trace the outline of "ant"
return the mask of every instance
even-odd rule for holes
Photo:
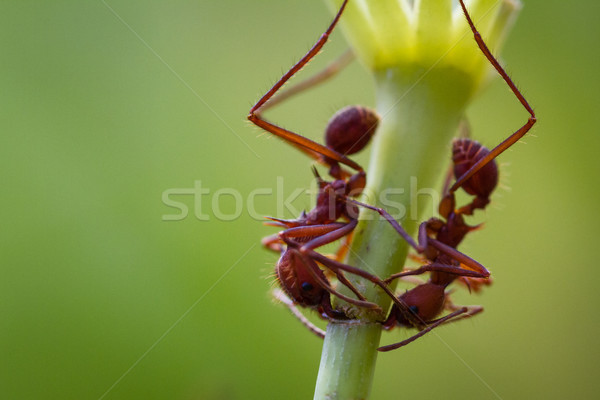
[[[282,253],[275,270],[282,288],[297,304],[317,309],[320,313],[333,318],[344,319],[345,315],[331,308],[330,293],[357,306],[381,311],[378,305],[370,302],[344,277],[343,271],[356,274],[380,286],[385,286],[381,279],[360,269],[349,266],[329,266],[339,281],[356,294],[358,300],[345,296],[333,288],[313,257],[307,256],[307,252],[345,237],[347,241],[358,222],[358,210],[356,205],[348,204],[345,200],[347,196],[359,196],[366,184],[366,174],[360,165],[347,157],[363,149],[368,143],[378,124],[379,116],[371,109],[360,106],[345,107],[332,117],[325,132],[325,146],[266,121],[260,113],[286,96],[285,92],[275,97],[276,92],[295,74],[319,52],[336,25],[346,5],[346,0],[326,31],[308,53],[285,74],[250,110],[248,119],[257,126],[281,138],[316,161],[329,167],[329,174],[334,180],[330,182],[322,180],[314,168],[313,170],[320,186],[315,207],[295,220],[284,220],[272,218],[268,224],[285,228],[280,234],[263,239],[263,244],[268,248]],[[351,173],[344,166],[356,171]],[[337,257],[343,257],[341,250]],[[385,288],[393,298],[393,293]]]
[[[478,46],[530,115],[526,123],[494,148],[489,150],[477,142],[467,138],[456,139],[453,143],[453,174],[456,179],[455,183],[448,189],[449,178],[444,186],[444,196],[439,206],[439,213],[445,220],[433,218],[421,224],[419,228],[419,245],[410,240],[409,244],[427,258],[428,264],[416,269],[395,274],[386,279],[386,284],[397,278],[431,272],[430,278],[427,282],[419,284],[399,297],[413,315],[407,316],[405,307],[399,308],[394,305],[389,317],[384,323],[384,328],[389,329],[396,325],[419,328],[419,333],[399,343],[380,347],[378,351],[388,351],[405,346],[435,328],[443,324],[472,316],[483,311],[481,306],[459,307],[452,304],[445,290],[448,285],[458,278],[471,289],[478,291],[489,276],[489,272],[482,266],[468,262],[464,264],[468,269],[464,269],[461,265],[449,266],[457,261],[464,263],[458,258],[448,259],[447,253],[440,253],[432,245],[430,235],[435,235],[437,241],[452,248],[456,248],[468,233],[479,228],[465,223],[464,216],[470,216],[478,209],[484,209],[490,203],[489,199],[498,182],[498,169],[495,161],[496,157],[509,148],[528,132],[537,120],[532,108],[490,51],[477,30],[462,0],[458,0]],[[455,191],[461,187],[469,194],[476,197],[470,203],[456,210]],[[441,318],[435,319],[445,308],[453,312]]]
[[[257,126],[279,137],[317,161],[329,167],[329,174],[334,180],[329,182],[322,179],[313,168],[319,187],[315,208],[294,220],[271,218],[268,224],[285,228],[281,233],[263,239],[263,243],[267,248],[282,253],[275,270],[281,286],[296,304],[317,309],[320,313],[332,318],[345,319],[344,314],[331,309],[330,294],[357,306],[381,311],[378,305],[368,301],[344,276],[343,271],[360,276],[379,286],[402,308],[402,305],[393,293],[381,279],[365,271],[339,262],[343,257],[343,250],[339,251],[334,261],[318,253],[314,249],[346,237],[346,249],[358,221],[358,207],[372,207],[350,198],[360,195],[366,184],[366,174],[360,165],[346,157],[363,149],[368,143],[379,121],[377,113],[365,107],[359,106],[346,107],[336,113],[329,122],[325,134],[325,146],[273,124],[261,117],[261,112],[283,97],[289,97],[289,91],[276,96],[279,89],[296,73],[318,53],[335,27],[346,5],[347,0],[342,5],[329,27],[317,42],[250,110],[248,119]],[[334,289],[318,266],[317,262],[333,272],[339,282],[345,285],[357,296],[358,300],[347,297]],[[350,56],[346,54],[337,63],[349,62]],[[410,237],[400,226],[395,224],[405,237]],[[353,169],[355,173],[348,172],[343,166]],[[383,209],[379,212],[391,218]],[[461,254],[453,250],[453,254]],[[310,83],[303,88],[313,85]]]
[[[430,278],[427,282],[417,281],[417,286],[398,297],[417,318],[411,319],[406,318],[405,311],[399,309],[394,305],[387,320],[383,323],[384,329],[390,329],[395,326],[416,327],[421,332],[403,341],[392,345],[380,347],[378,351],[389,351],[406,345],[442,324],[473,316],[484,309],[479,306],[457,307],[452,303],[446,290],[449,285],[458,279],[469,288],[473,287],[478,292],[482,284],[489,284],[489,272],[483,266],[470,262],[461,265],[457,258],[449,258],[447,254],[438,252],[431,244],[430,235],[442,244],[456,249],[469,232],[479,229],[480,225],[472,226],[465,223],[464,216],[471,216],[476,209],[484,209],[490,203],[489,199],[498,182],[498,169],[494,159],[468,180],[462,187],[468,194],[475,196],[471,202],[459,209],[455,209],[455,192],[447,189],[452,172],[456,179],[472,165],[489,154],[489,150],[474,140],[464,138],[453,141],[453,168],[448,175],[444,189],[445,194],[439,206],[439,214],[443,219],[433,217],[419,226],[419,245],[413,244],[417,251],[425,256],[426,265],[413,270],[408,270],[390,276],[385,282],[389,283],[396,279],[430,272]],[[440,319],[435,319],[445,309],[452,312]]]

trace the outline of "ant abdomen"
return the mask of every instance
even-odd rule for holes
[[[335,113],[328,123],[325,135],[325,142],[328,147],[344,155],[348,155],[353,154],[363,149],[368,143],[376,129],[380,119],[379,115],[374,110],[361,106],[347,106]]]
[[[453,151],[454,173],[456,180],[467,171],[478,161],[490,153],[490,151],[482,145],[474,140],[464,138],[453,141]],[[463,184],[462,187],[468,194],[487,199],[491,194],[495,188],[498,182],[498,169],[495,160],[491,160]]]

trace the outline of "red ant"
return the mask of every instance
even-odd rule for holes
[[[348,236],[357,225],[358,210],[356,205],[346,203],[346,196],[358,196],[366,185],[366,174],[360,165],[345,156],[359,151],[367,145],[379,121],[378,115],[368,108],[357,106],[345,108],[336,113],[329,123],[325,135],[325,146],[266,121],[260,114],[269,105],[268,101],[278,102],[277,97],[272,98],[284,84],[319,52],[337,23],[346,5],[345,1],[329,27],[309,52],[282,77],[251,109],[248,118],[254,124],[286,141],[317,161],[329,167],[329,174],[335,179],[330,182],[322,180],[315,171],[320,186],[315,208],[294,220],[283,220],[272,218],[270,224],[287,228],[278,234],[264,239],[263,244],[269,248],[282,253],[276,268],[277,277],[283,289],[297,304],[314,308],[332,318],[345,318],[344,314],[331,309],[330,293],[352,304],[381,311],[378,305],[368,301],[343,275],[343,271],[356,274],[383,287],[394,297],[380,279],[362,270],[349,266],[328,266],[335,274],[339,282],[349,287],[357,296],[358,300],[345,296],[334,289],[314,259],[306,255],[309,251]],[[340,164],[355,170],[354,175],[343,168]]]
[[[498,183],[498,171],[495,161],[496,157],[515,143],[529,131],[536,121],[533,110],[496,59],[491,53],[476,28],[462,0],[458,1],[480,49],[508,85],[514,94],[530,115],[527,122],[519,129],[490,151],[480,144],[470,139],[458,139],[453,142],[453,171],[456,181],[448,191],[446,183],[444,190],[445,195],[439,205],[439,213],[446,221],[434,217],[420,225],[419,232],[419,246],[409,240],[409,244],[419,252],[424,254],[430,263],[414,270],[402,272],[391,276],[385,282],[389,282],[397,278],[431,272],[430,280],[419,285],[400,296],[401,302],[407,306],[413,315],[408,317],[405,307],[397,308],[395,304],[383,327],[389,329],[396,325],[419,328],[420,332],[410,338],[396,344],[380,347],[378,351],[389,351],[403,346],[417,339],[441,324],[472,316],[484,310],[481,306],[457,307],[452,304],[445,290],[448,285],[458,278],[477,291],[490,274],[483,266],[466,262],[467,270],[458,265],[449,266],[457,261],[464,262],[457,257],[448,258],[448,252],[441,253],[432,245],[430,235],[435,235],[437,241],[455,249],[468,233],[479,227],[465,224],[463,216],[473,214],[476,209],[484,209],[489,203],[489,198]],[[471,203],[455,211],[455,192],[460,187],[475,197]],[[439,319],[435,319],[445,308],[453,312]],[[402,230],[397,231],[402,234]]]
[[[431,243],[430,234],[439,242],[456,249],[469,232],[476,230],[480,226],[470,226],[464,220],[464,215],[472,215],[475,209],[484,209],[489,203],[489,198],[498,183],[498,171],[496,163],[492,160],[461,186],[469,194],[475,196],[471,203],[455,210],[455,195],[453,191],[448,191],[448,184],[444,185],[445,194],[439,206],[439,213],[443,219],[431,218],[419,226],[419,245],[413,245],[420,253],[424,254],[427,264],[419,268],[392,275],[386,280],[386,284],[398,278],[417,275],[430,272],[430,279],[426,282],[419,282],[417,286],[401,295],[400,299],[417,318],[407,318],[404,309],[399,309],[394,305],[387,320],[383,324],[385,329],[390,329],[396,326],[415,327],[421,331],[410,338],[396,344],[380,347],[378,351],[389,351],[403,346],[417,339],[441,324],[469,317],[481,312],[483,308],[479,306],[458,307],[451,303],[446,287],[459,278],[470,288],[473,286],[477,292],[481,285],[489,283],[489,273],[483,266],[470,262],[464,263],[464,269],[457,258],[448,257],[447,253],[440,253]],[[453,142],[453,173],[455,177],[461,177],[462,173],[489,153],[488,149],[471,139],[460,139]],[[445,309],[452,312],[440,319],[435,319]]]

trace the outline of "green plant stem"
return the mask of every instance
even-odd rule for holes
[[[398,189],[393,194],[389,192],[387,198],[405,209],[404,217],[400,222],[412,237],[421,219],[420,211],[431,208],[423,207],[422,200],[415,191],[422,188],[435,188],[450,162],[450,140],[454,135],[474,88],[472,79],[461,71],[448,67],[433,68],[429,71],[419,66],[409,65],[374,72],[377,85],[377,110],[383,118],[374,138],[365,201],[371,204],[388,208],[380,196],[390,189]],[[328,326],[314,398],[318,400],[367,399],[370,392],[382,327],[377,321],[382,321],[386,315],[372,313],[344,304],[345,309],[360,320],[349,323],[332,323]],[[408,251],[407,244],[388,223],[369,210],[362,210],[360,223],[357,228],[347,262],[383,278],[401,270]],[[386,311],[392,300],[372,283],[353,277],[349,277],[369,300],[378,303]],[[403,211],[396,208],[387,210],[397,215]],[[400,358],[401,354],[391,355]]]

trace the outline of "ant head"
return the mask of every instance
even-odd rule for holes
[[[444,285],[440,285],[429,282],[417,286],[400,296],[400,300],[404,302],[410,311],[423,321],[428,321],[436,317],[442,311],[445,300],[445,289]]]
[[[470,169],[478,161],[488,155],[490,151],[479,143],[473,140],[464,138],[453,141],[453,151],[454,173],[456,180]],[[498,169],[495,160],[491,160],[463,184],[462,187],[468,194],[476,196],[479,198],[487,200],[497,185],[498,181]]]
[[[348,155],[353,154],[363,149],[368,143],[375,131],[377,127],[380,117],[375,111],[365,107],[359,106],[348,106],[338,111],[331,119],[328,124],[325,135],[325,142],[328,147],[344,155]]]
[[[319,281],[313,277],[307,268],[313,268],[314,272],[320,277],[322,281],[327,282],[327,279],[323,273],[318,267],[314,261],[308,258],[304,258],[297,250],[288,248],[282,255],[279,260],[276,267],[276,275],[281,287],[288,296],[292,298],[295,302],[303,306],[316,307],[320,305],[323,299],[328,293],[321,285]]]

